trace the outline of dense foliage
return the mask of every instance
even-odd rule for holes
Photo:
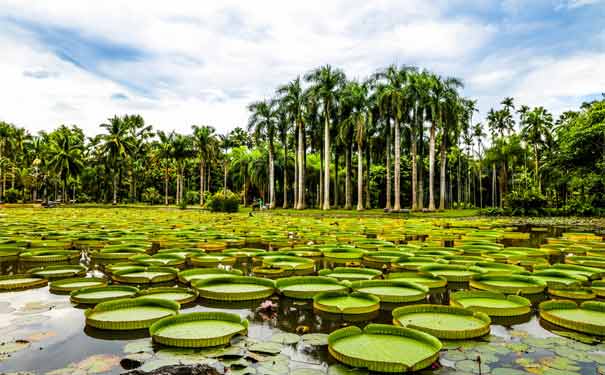
[[[381,207],[398,210],[407,207],[414,210],[474,207],[492,207],[491,214],[601,214],[605,204],[605,99],[583,104],[579,111],[568,111],[556,119],[543,107],[516,106],[512,98],[506,98],[499,109],[489,110],[485,124],[472,122],[477,111],[475,101],[460,96],[461,81],[406,66],[389,66],[363,81],[351,80],[338,68],[323,66],[278,88],[273,98],[249,104],[250,118],[245,130],[239,126],[227,134],[217,134],[211,126],[192,126],[191,134],[156,131],[138,115],[115,116],[101,125],[103,134],[87,138],[79,127],[61,125],[53,131],[31,135],[22,127],[0,122],[0,196],[3,202],[57,200],[68,202],[140,202],[184,205],[195,204],[204,205],[207,194],[229,189],[235,192],[244,205],[261,198],[272,208],[279,206],[301,209],[306,207],[358,209]]]

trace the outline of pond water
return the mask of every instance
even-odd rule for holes
[[[175,350],[152,344],[147,330],[116,333],[85,327],[84,308],[70,304],[69,296],[50,294],[48,287],[0,294],[0,373],[27,372],[52,375],[125,372],[134,362],[122,360],[128,358],[144,363],[142,369],[149,370],[168,364],[200,362],[208,363],[229,374],[358,374],[368,373],[362,370],[354,372],[336,362],[328,353],[327,346],[303,340],[293,344],[276,343],[278,354],[258,353],[251,355],[233,349],[208,351]],[[444,342],[444,347],[439,364],[423,373],[445,374],[490,373],[503,375],[528,373],[541,374],[597,374],[604,370],[600,368],[605,362],[605,344],[590,345],[554,334],[534,314],[522,321],[510,322],[508,326],[492,324],[490,336],[474,341]],[[267,343],[280,340],[278,333],[328,333],[348,325],[364,326],[369,322],[392,324],[390,307],[370,316],[357,317],[356,321],[346,321],[343,317],[315,312],[311,303],[274,296],[271,300],[278,305],[275,311],[269,312],[259,309],[261,301],[235,303],[222,303],[199,299],[196,303],[183,306],[181,312],[208,311],[229,311],[250,320],[248,339],[234,341],[234,348],[244,348],[254,342]],[[544,227],[519,226],[515,231],[531,233],[528,240],[501,240],[507,246],[537,247],[548,237],[558,237],[566,229],[552,226]],[[430,303],[448,304],[449,292],[466,288],[464,284],[431,293],[428,299]],[[11,274],[28,269],[31,265],[15,262],[0,263],[0,275]],[[88,275],[104,277],[103,267],[92,263],[85,248],[80,262],[89,268]],[[250,271],[250,264],[236,264],[247,275]]]

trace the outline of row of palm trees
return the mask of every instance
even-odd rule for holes
[[[12,190],[17,184],[35,200],[39,198],[38,190],[60,185],[63,199],[68,200],[68,184],[74,201],[77,187],[92,200],[129,201],[139,201],[145,192],[163,189],[164,205],[171,203],[171,192],[177,205],[190,200],[188,194],[196,187],[198,204],[203,205],[207,192],[230,188],[241,193],[245,205],[252,195],[263,197],[267,192],[269,208],[276,208],[280,189],[282,207],[304,208],[314,206],[326,210],[335,206],[352,210],[355,197],[357,210],[379,204],[388,209],[434,210],[478,200],[480,206],[488,196],[483,192],[482,155],[487,155],[486,165],[492,165],[492,184],[491,205],[497,205],[506,192],[508,162],[493,155],[514,126],[514,106],[511,98],[504,99],[502,109],[489,111],[487,120],[492,136],[490,153],[483,149],[485,135],[482,124],[472,124],[477,102],[461,96],[462,82],[456,78],[444,77],[415,67],[391,65],[363,80],[348,79],[342,70],[326,64],[277,87],[273,96],[250,104],[247,131],[239,127],[221,136],[209,125],[194,125],[190,135],[155,130],[138,115],[115,116],[101,125],[103,134],[87,139],[77,126],[61,126],[52,132],[31,136],[25,130],[6,123],[0,123],[0,198],[5,195],[8,176]],[[523,106],[518,112],[523,129],[522,136],[532,144],[535,157],[535,179],[539,183],[538,157],[541,144],[547,141],[542,135],[552,121],[552,116],[541,107],[532,110]],[[352,190],[354,179],[358,189]],[[434,176],[439,167],[438,181]]]

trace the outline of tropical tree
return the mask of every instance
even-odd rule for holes
[[[274,143],[277,130],[277,119],[274,102],[267,100],[252,103],[247,107],[251,113],[248,124],[248,131],[252,133],[258,144],[262,140],[266,140],[269,147],[269,158],[268,162],[269,178],[269,206],[271,209],[275,208],[275,178],[274,155],[275,150]]]
[[[163,131],[159,130],[157,133],[158,141],[155,146],[155,151],[158,159],[163,161],[164,165],[164,195],[165,205],[169,205],[168,192],[169,173],[170,167],[170,163],[173,157],[172,147],[175,136],[174,132],[167,133]]]
[[[524,106],[520,109],[521,134],[522,138],[532,145],[534,156],[535,169],[534,170],[534,179],[540,191],[541,189],[541,182],[539,172],[539,148],[547,143],[551,137],[551,131],[553,124],[553,117],[547,110],[542,107],[537,107],[530,111]]]
[[[107,131],[103,138],[102,148],[108,163],[113,168],[113,195],[112,204],[117,204],[118,184],[118,179],[121,174],[121,170],[126,160],[132,153],[134,148],[133,141],[129,133],[129,128],[127,123],[123,118],[115,117],[108,119],[108,123],[104,123],[99,125]]]
[[[320,205],[323,210],[330,210],[330,166],[331,154],[330,139],[332,110],[337,106],[338,91],[345,82],[345,75],[342,70],[336,69],[329,65],[325,65],[312,71],[305,76],[306,80],[311,83],[310,91],[311,95],[317,98],[321,104],[323,113],[324,121],[324,174],[323,203]]]
[[[186,160],[193,156],[193,146],[191,137],[177,133],[173,138],[171,148],[172,156],[175,161],[177,174],[176,189],[176,205],[180,204],[183,200],[183,186]]]
[[[193,125],[193,146],[197,155],[199,160],[200,184],[199,193],[200,197],[199,198],[200,206],[203,206],[204,202],[204,178],[206,174],[207,162],[210,157],[212,151],[213,145],[216,141],[214,137],[215,129],[210,126],[201,126]]]
[[[63,199],[64,203],[69,201],[67,194],[67,182],[69,178],[76,178],[81,172],[83,168],[83,146],[82,139],[75,133],[67,127],[63,125],[50,135],[50,142],[48,151],[50,157],[49,162],[49,166],[59,177],[62,184]]]

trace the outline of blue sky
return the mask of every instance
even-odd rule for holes
[[[464,95],[477,100],[481,111],[476,120],[481,121],[487,111],[507,96],[514,96],[518,105],[544,106],[556,114],[578,106],[582,101],[599,96],[605,89],[605,0],[439,0],[309,1],[301,2],[265,1],[179,2],[107,1],[102,2],[52,1],[25,2],[13,0],[0,0],[0,79],[4,89],[0,94],[0,119],[25,127],[31,131],[53,128],[60,124],[79,124],[89,134],[99,133],[98,125],[114,114],[139,113],[157,128],[189,132],[191,124],[211,124],[222,132],[247,123],[246,104],[254,100],[270,97],[276,87],[315,67],[328,63],[343,68],[349,77],[362,78],[391,63],[415,65],[445,75],[462,78],[465,83]]]

